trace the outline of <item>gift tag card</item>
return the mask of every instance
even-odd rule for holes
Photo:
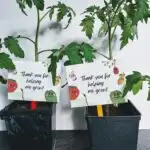
[[[101,105],[113,103],[117,102],[120,103],[125,101],[123,100],[122,99],[121,94],[122,94],[120,90],[122,85],[124,81],[124,74],[120,73],[118,68],[115,66],[113,60],[112,62],[108,61],[100,61],[102,62],[90,63],[80,64],[76,65],[66,66],[66,71],[69,88],[69,98],[71,102],[71,107],[83,107],[88,105],[89,106]]]
[[[9,72],[8,76],[8,80],[7,84],[8,88],[8,99],[10,100],[14,100],[33,101],[52,102],[59,102],[60,95],[61,81],[61,64],[58,64],[57,70],[56,73],[56,80],[55,85],[53,85],[52,78],[51,74],[49,73],[48,72],[47,66],[43,65],[45,64],[41,62],[34,62],[18,61],[14,61],[15,67],[16,65],[16,70],[12,72]]]

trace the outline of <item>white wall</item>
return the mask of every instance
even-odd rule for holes
[[[36,20],[35,10],[29,11],[29,16],[27,17],[22,14],[19,9],[15,1],[10,0],[6,0],[1,2],[0,9],[0,37],[4,37],[11,34],[15,32],[20,32],[23,34],[29,34],[32,38],[32,34],[35,30]],[[148,29],[150,24],[148,25],[139,25],[139,41],[135,41],[129,44],[123,51],[117,52],[119,59],[121,59],[121,65],[124,70],[133,70],[137,68],[139,71],[143,71],[143,73],[150,73],[149,63],[150,63],[149,57],[150,53],[149,48],[150,30]],[[100,0],[88,0],[76,1],[64,0],[62,1],[71,6],[76,10],[77,14],[76,18],[73,21],[70,27],[66,30],[61,32],[49,31],[44,36],[40,37],[40,49],[51,48],[55,48],[61,45],[61,44],[65,44],[73,40],[88,41],[84,34],[79,26],[80,22],[82,18],[81,13],[88,5],[94,4],[98,4]],[[67,88],[63,88],[61,92],[61,102],[57,106],[57,114],[56,112],[57,120],[57,129],[60,130],[85,129],[86,126],[83,114],[84,110],[82,108],[76,109],[71,109],[69,102],[67,98]],[[149,104],[146,100],[147,96],[147,87],[144,87],[144,90],[138,95],[133,97],[130,93],[130,99],[132,99],[134,103],[139,109],[142,113],[142,119],[140,124],[140,128],[145,129],[150,127],[150,122],[149,118],[150,110],[150,101]],[[0,110],[9,103],[7,99],[6,87],[4,85],[0,85]],[[26,54],[26,60],[33,60],[33,49],[32,45],[28,42],[23,41],[22,44],[25,50]],[[101,40],[95,39],[90,41],[95,44],[96,49],[101,47]],[[5,129],[4,124],[0,122],[0,130]],[[44,59],[48,53],[41,55],[40,60]],[[56,3],[56,0],[50,0],[51,5]],[[44,25],[50,21],[46,20],[43,24]],[[49,2],[49,0],[46,0],[47,5]]]

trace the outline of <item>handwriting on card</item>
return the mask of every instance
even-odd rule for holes
[[[26,82],[24,86],[24,89],[27,90],[31,90],[36,91],[43,90],[44,88],[43,80],[49,77],[48,74],[44,73],[38,73],[38,74],[33,72],[29,72],[23,71],[22,70],[21,75],[24,79],[25,77]]]
[[[101,93],[108,92],[108,85],[105,85],[105,81],[109,79],[110,79],[111,75],[110,73],[102,73],[104,74],[92,75],[87,75],[89,76],[85,75],[82,75],[81,78],[83,82],[87,82],[88,89],[87,93],[90,94],[97,94]]]

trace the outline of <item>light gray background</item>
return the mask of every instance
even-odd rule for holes
[[[32,36],[35,30],[36,24],[36,14],[34,8],[28,12],[29,16],[27,17],[22,14],[15,1],[16,0],[2,0],[0,7],[0,37],[4,37],[11,34],[16,34],[16,32],[20,32],[20,34],[26,35],[30,35]],[[150,52],[149,47],[150,39],[150,29],[149,31],[150,22],[148,25],[142,24],[139,25],[139,41],[135,40],[134,42],[130,42],[128,46],[121,51],[115,51],[115,52],[121,61],[121,67],[125,70],[138,70],[150,74],[150,67],[149,69],[150,59],[149,60]],[[76,10],[77,14],[73,21],[71,25],[67,30],[60,32],[56,30],[47,31],[44,35],[40,37],[40,49],[51,48],[56,48],[63,44],[65,44],[74,40],[83,41],[88,41],[84,34],[79,26],[81,20],[83,16],[80,15],[86,7],[92,4],[101,4],[102,0],[84,0],[80,1],[78,0],[74,1],[68,0],[61,0],[72,7]],[[83,108],[75,109],[71,109],[70,106],[67,95],[67,88],[63,88],[61,92],[61,97],[60,102],[57,106],[56,110],[56,126],[58,130],[63,130],[82,129],[86,128],[86,127],[83,115]],[[133,101],[137,108],[141,111],[142,115],[142,119],[140,125],[141,129],[150,129],[150,122],[149,118],[150,110],[150,102],[146,102],[147,94],[147,86],[144,86],[143,90],[136,97],[129,93],[129,98]],[[25,60],[33,60],[34,53],[32,45],[26,41],[22,41],[23,48],[26,54]],[[9,102],[7,99],[6,85],[0,85],[0,109],[4,108]],[[94,38],[89,42],[94,44],[95,48],[101,51],[102,39],[97,39],[96,34],[94,34]],[[46,0],[46,4],[55,4],[58,3],[54,0]],[[41,54],[40,60],[44,60],[49,53]],[[1,120],[0,125],[0,130],[4,130],[5,128],[4,124]],[[50,23],[48,19],[42,24],[43,27]],[[118,49],[119,45],[118,43],[114,49]],[[95,27],[99,27],[98,21]],[[95,33],[96,32],[98,28],[95,28]],[[4,70],[2,73],[5,74]],[[64,20],[63,24],[66,22]],[[99,57],[97,61],[101,58]]]

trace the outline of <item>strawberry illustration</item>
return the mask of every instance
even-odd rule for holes
[[[8,92],[11,93],[12,93],[17,89],[18,85],[16,81],[12,79],[8,79],[7,83],[8,87]]]
[[[70,86],[69,89],[69,96],[70,100],[74,100],[78,97],[80,92],[78,88],[74,86]]]
[[[117,68],[116,65],[113,69],[114,74],[117,75],[119,72],[118,66]]]

